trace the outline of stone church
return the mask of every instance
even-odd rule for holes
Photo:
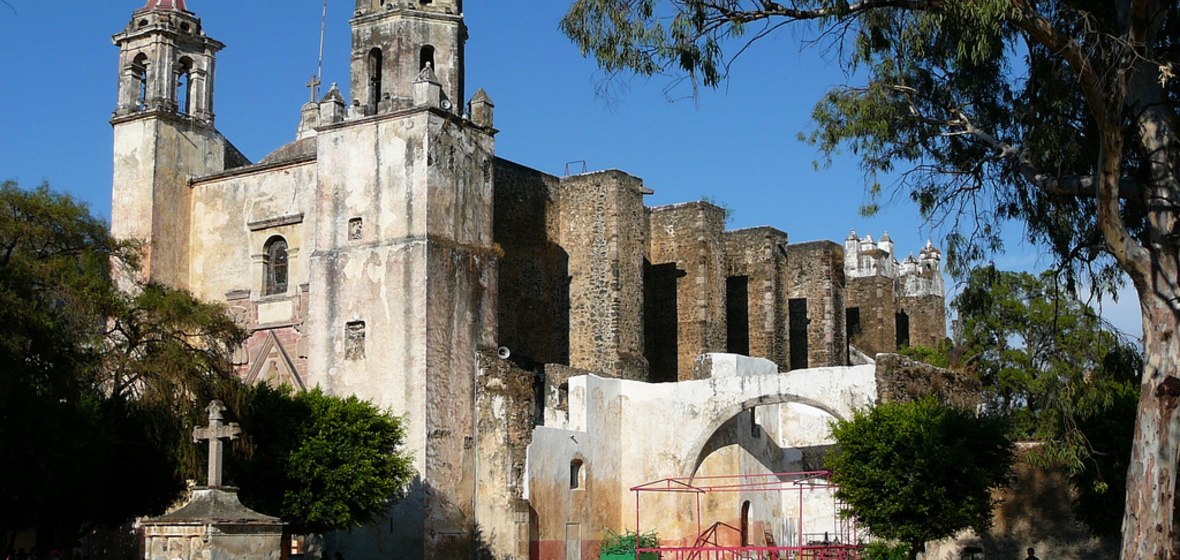
[[[302,106],[293,140],[256,163],[248,160],[215,128],[215,61],[224,44],[211,38],[184,0],[149,0],[113,40],[119,51],[118,101],[114,114],[113,234],[145,241],[144,276],[225,304],[252,335],[235,360],[244,379],[360,396],[407,418],[407,444],[419,476],[409,494],[384,520],[327,539],[349,558],[467,557],[478,547],[500,558],[585,558],[606,529],[626,527],[626,488],[640,483],[603,464],[613,460],[605,450],[590,463],[591,451],[544,447],[545,438],[567,441],[602,427],[593,421],[590,388],[611,385],[616,394],[667,394],[668,403],[713,378],[725,356],[747,357],[732,363],[846,392],[844,367],[908,344],[935,344],[946,336],[941,254],[932,245],[899,263],[891,240],[850,235],[843,246],[829,241],[790,243],[786,232],[770,227],[726,231],[724,210],[703,201],[647,208],[643,180],[616,170],[557,177],[496,157],[493,102],[482,89],[466,97],[462,0],[357,0],[352,27],[351,76],[347,93],[333,85],[320,100]],[[543,478],[573,476],[584,521],[571,520],[572,497],[543,498]],[[692,476],[670,463],[651,463],[650,475]],[[599,441],[613,445],[631,436],[600,433]]]

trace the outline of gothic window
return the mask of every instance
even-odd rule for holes
[[[350,322],[346,325],[345,340],[345,360],[359,360],[365,358],[365,349],[366,327],[365,322]]]
[[[371,107],[375,110],[380,100],[382,90],[383,56],[381,49],[377,48],[373,48],[369,53],[367,59],[367,67],[369,79],[367,100]]]
[[[437,65],[435,63],[435,47],[428,45],[422,47],[420,54],[420,60],[419,69],[420,71],[425,68],[428,63],[432,68],[437,69]]]
[[[268,240],[264,247],[264,258],[265,280],[264,295],[285,294],[288,288],[288,274],[289,270],[288,247],[287,242],[282,237],[276,236]]]
[[[135,96],[135,105],[138,110],[143,111],[146,105],[147,91],[147,72],[148,58],[146,54],[140,53],[134,59],[131,66],[132,82],[133,91]]]
[[[176,92],[177,110],[182,114],[188,115],[192,113],[191,98],[192,89],[191,84],[191,73],[193,64],[191,59],[185,57],[178,61],[177,73]]]

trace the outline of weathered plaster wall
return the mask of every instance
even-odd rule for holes
[[[782,370],[789,370],[789,349],[787,345],[787,314],[785,294],[789,291],[787,272],[788,267],[787,256],[788,234],[767,226],[724,232],[726,277],[748,277],[748,335],[750,356],[764,358],[773,362]]]
[[[495,159],[494,241],[503,249],[504,255],[499,266],[498,343],[511,349],[513,355],[539,363],[570,363],[570,306],[569,254],[556,242],[560,237],[558,178],[502,159]]]
[[[436,111],[417,110],[370,118],[321,129],[318,138],[315,248],[310,260],[311,307],[317,311],[309,317],[310,356],[309,381],[337,394],[354,394],[408,416],[406,449],[413,454],[420,481],[410,497],[391,513],[398,523],[366,526],[367,535],[337,541],[347,555],[371,556],[396,554],[442,558],[471,544],[475,527],[475,390],[476,349],[493,346],[495,327],[495,272],[497,253],[492,243],[492,137]],[[363,234],[357,238],[349,222],[363,220]]]
[[[726,325],[725,284],[722,235],[725,223],[725,210],[707,202],[698,201],[650,209],[650,227],[647,245],[647,258],[654,271],[664,267],[675,272],[675,294],[655,293],[655,285],[646,293],[655,301],[672,297],[676,299],[674,308],[675,319],[656,318],[656,324],[648,328],[676,328],[676,376],[666,375],[662,377],[681,381],[693,379],[693,362],[701,353],[725,351],[726,347]],[[647,309],[649,316],[660,310],[649,305]],[[658,338],[661,333],[652,332],[648,339]]]
[[[853,408],[864,406],[876,399],[876,383],[872,367],[814,369],[782,373],[769,361],[725,354],[709,354],[697,367],[710,378],[694,381],[656,384],[582,376],[568,378],[567,412],[548,413],[559,404],[555,394],[546,406],[546,425],[535,428],[528,455],[528,498],[537,516],[533,521],[534,547],[541,559],[565,558],[567,529],[575,524],[582,558],[592,558],[596,544],[608,529],[634,528],[635,497],[628,488],[646,482],[672,476],[700,476],[708,473],[771,472],[814,465],[827,441],[827,432],[815,427],[835,417],[850,417]],[[646,518],[670,542],[686,542],[696,537],[695,511],[690,515],[676,497],[646,497],[642,507],[655,514]],[[732,523],[744,500],[756,501],[755,518],[768,523],[789,506],[783,496],[752,495],[724,497],[706,505],[704,519]],[[583,461],[580,488],[571,488],[571,461]],[[756,438],[747,418],[753,407],[761,429]],[[831,511],[812,510],[817,519],[832,519]],[[771,532],[783,539],[785,526],[778,524]]]
[[[189,230],[192,218],[189,179],[225,170],[228,149],[233,151],[226,140],[212,128],[186,119],[159,113],[114,120],[114,172],[112,194],[112,220],[111,233],[117,239],[135,239],[145,242],[142,275],[146,278],[181,288],[188,288],[189,254]]]
[[[570,365],[625,379],[647,379],[647,367],[643,345],[643,251],[647,229],[643,196],[650,193],[638,178],[613,170],[565,177],[560,180],[560,246],[567,252],[570,280]]]
[[[786,302],[781,303],[783,308],[789,310],[789,299],[805,299],[807,303],[807,343],[808,367],[828,367],[848,364],[844,313],[846,292],[843,248],[838,244],[828,241],[788,244]],[[791,326],[787,324],[788,332],[788,344],[790,346]]]
[[[255,300],[283,300],[294,294],[299,285],[308,284],[309,272],[308,263],[312,251],[311,234],[315,231],[313,202],[316,168],[315,161],[300,160],[286,165],[249,167],[195,181],[192,188],[192,221],[189,234],[191,261],[188,283],[195,296],[212,301],[223,301],[231,292],[248,291]],[[263,247],[275,235],[287,241],[289,258],[288,293],[264,297]]]
[[[532,440],[535,398],[533,372],[520,369],[511,362],[499,359],[490,349],[479,352],[478,388],[476,405],[477,415],[477,491],[476,515],[482,545],[497,558],[511,557],[523,560],[529,557],[529,504],[524,498],[527,449]]]

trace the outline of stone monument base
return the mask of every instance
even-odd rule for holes
[[[241,504],[234,488],[217,488],[201,487],[194,490],[187,504],[174,512],[142,521],[142,530],[145,560],[279,560],[281,556],[281,543],[284,524],[281,520],[250,510]]]

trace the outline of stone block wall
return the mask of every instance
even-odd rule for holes
[[[650,235],[648,243],[649,279],[647,312],[653,324],[647,327],[647,336],[652,345],[647,351],[659,368],[652,372],[655,379],[665,381],[692,380],[694,374],[693,362],[702,353],[725,351],[726,347],[726,319],[724,261],[722,237],[724,231],[725,215],[723,208],[701,201],[653,208],[650,212]],[[661,354],[669,351],[665,341],[671,334],[663,331],[671,328],[675,331],[676,376],[665,370],[669,365]],[[674,307],[659,303],[675,298]],[[668,281],[667,274],[674,275],[675,282]],[[673,288],[674,294],[666,293]]]
[[[943,404],[974,409],[982,400],[982,383],[970,374],[939,368],[895,354],[879,354],[876,360],[876,373],[878,402],[909,402],[932,394]]]
[[[802,364],[801,356],[789,356],[791,369],[839,366],[848,364],[847,344],[845,337],[845,287],[843,247],[831,241],[818,241],[787,245],[787,289],[784,294],[786,301],[781,304],[787,312],[787,335],[788,353],[799,353],[799,341],[792,342],[792,338],[805,333],[807,364]],[[792,325],[792,304],[801,308],[806,301],[806,325]]]
[[[478,499],[476,515],[480,549],[490,552],[494,558],[529,558],[529,505],[524,496],[527,449],[532,440],[535,404],[534,373],[521,369],[511,362],[499,359],[491,349],[481,349],[478,356],[478,389],[476,393],[478,462],[477,469]]]
[[[761,227],[724,232],[725,272],[727,279],[727,295],[733,296],[734,280],[744,283],[747,292],[746,311],[748,328],[746,332],[747,349],[743,354],[772,361],[783,371],[789,369],[789,349],[787,343],[787,312],[785,304],[788,235],[774,228]],[[727,296],[727,324],[737,317],[728,304],[736,299]],[[727,340],[729,353],[741,349],[731,335]]]
[[[514,356],[540,363],[570,363],[570,289],[569,254],[556,241],[559,237],[559,178],[501,159],[495,159],[494,221],[493,238],[504,252],[499,269],[498,332],[497,343],[510,349]]]
[[[860,328],[849,336],[850,344],[871,357],[877,354],[896,350],[896,316],[898,309],[895,294],[896,282],[893,278],[878,276],[857,278],[849,278],[847,282],[845,304],[845,308],[858,310]]]
[[[1096,537],[1075,517],[1071,507],[1074,491],[1065,475],[1029,465],[1027,447],[1018,446],[1017,457],[1009,485],[992,493],[997,505],[993,511],[993,527],[982,536],[968,529],[953,538],[927,545],[925,558],[929,560],[959,560],[970,556],[966,549],[982,549],[981,558],[1024,558],[1028,547],[1035,548],[1037,557],[1058,560],[1104,560],[1118,557],[1118,539]]]
[[[570,307],[570,365],[619,378],[641,380],[647,379],[647,364],[643,350],[643,251],[647,231],[646,212],[642,197],[651,192],[644,188],[641,180],[617,170],[611,170],[566,177],[560,180],[559,211],[560,225],[559,244],[568,254]]]
[[[947,336],[946,325],[945,297],[929,295],[918,297],[904,297],[899,301],[898,308],[907,314],[910,331],[910,345],[921,345],[933,348]]]

